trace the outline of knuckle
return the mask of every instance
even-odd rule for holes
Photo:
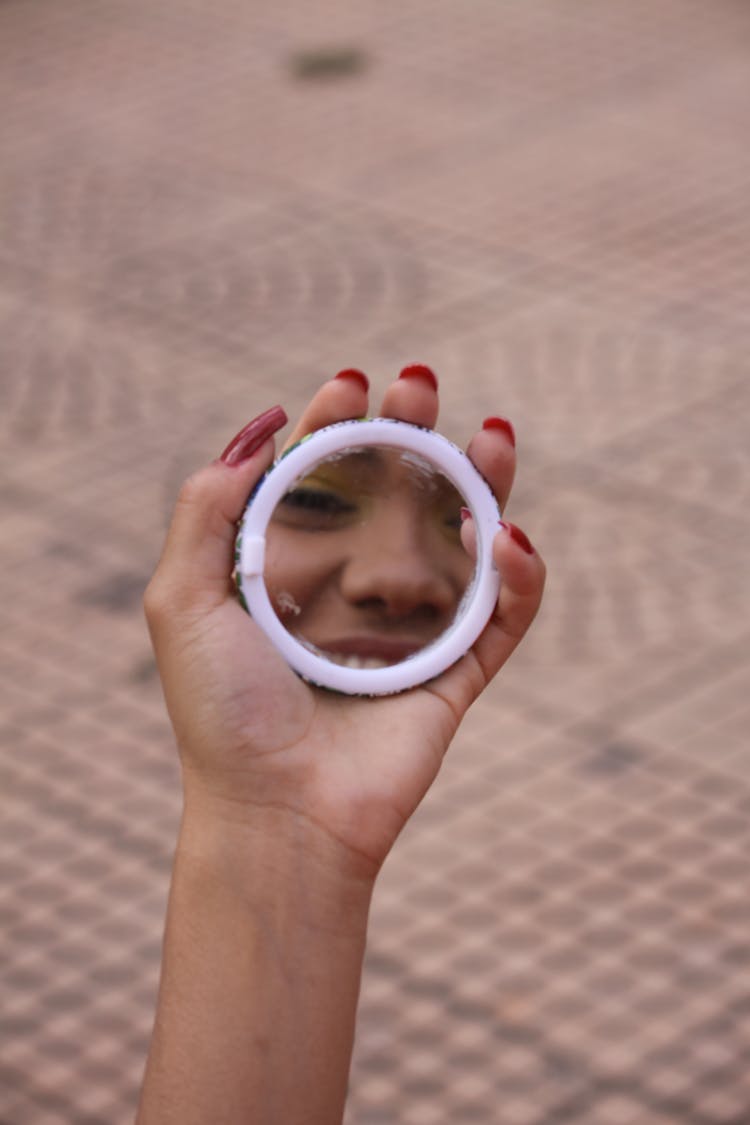
[[[183,482],[179,490],[176,501],[177,509],[191,509],[205,500],[206,486],[206,469],[200,469],[190,474]]]
[[[156,624],[169,614],[169,600],[167,588],[157,571],[146,587],[143,597],[143,606],[146,619],[150,624]]]
[[[172,630],[178,621],[183,623],[193,617],[201,615],[202,609],[200,599],[191,587],[178,579],[169,579],[157,573],[145,590],[143,600],[144,615],[150,631],[161,634]]]

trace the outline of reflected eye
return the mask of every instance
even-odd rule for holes
[[[317,488],[302,486],[292,490],[283,497],[276,510],[274,517],[285,524],[309,530],[327,530],[350,524],[358,509],[355,505],[336,492]]]
[[[459,542],[462,523],[460,508],[455,509],[451,506],[449,510],[442,515],[442,523],[444,531],[451,541]]]
[[[336,514],[355,510],[353,505],[343,499],[335,493],[311,488],[298,488],[284,495],[281,502],[288,507],[304,511],[322,512],[328,514]]]

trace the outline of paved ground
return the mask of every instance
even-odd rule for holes
[[[489,1125],[742,1125],[750,1121],[750,813],[748,549],[750,273],[750,9],[739,0],[578,0],[407,0],[394,6],[357,0],[215,0],[5,0],[0,5],[0,284],[2,530],[0,584],[2,700],[2,1125],[111,1125],[130,1121],[149,1034],[169,864],[178,810],[175,763],[139,606],[178,484],[185,472],[216,454],[245,420],[279,400],[294,414],[321,380],[347,364],[363,367],[379,390],[405,361],[423,360],[441,375],[444,431],[462,441],[485,413],[509,414],[520,433],[521,472],[512,511],[550,560],[549,598],[533,637],[467,722],[439,781],[387,866],[376,898],[347,1125],[485,1122]]]

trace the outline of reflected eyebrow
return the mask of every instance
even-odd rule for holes
[[[326,460],[315,467],[306,478],[298,483],[303,484],[307,481],[320,481],[331,485],[351,487],[373,478],[378,481],[385,466],[380,450],[373,448],[363,447]]]
[[[344,451],[340,457],[336,460],[332,459],[330,463],[338,466],[353,462],[375,468],[380,468],[383,464],[383,457],[382,452],[379,448],[370,446],[352,450],[348,452]]]
[[[464,503],[461,495],[444,473],[418,455],[385,447],[365,446],[344,451],[327,459],[316,466],[299,484],[318,482],[329,487],[353,490],[363,489],[367,492],[380,489],[384,473],[388,471],[394,454],[398,455],[400,468],[409,474],[408,484],[418,493],[424,488],[426,496],[439,503]]]

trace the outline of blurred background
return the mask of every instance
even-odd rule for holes
[[[0,4],[0,639],[2,760],[0,1122],[4,1125],[110,1125],[131,1122],[152,1020],[169,867],[179,809],[177,766],[139,605],[181,478],[219,452],[245,421],[278,401],[294,416],[321,382],[346,365],[367,371],[377,396],[406,362],[430,363],[442,380],[442,431],[463,444],[486,414],[508,415],[518,429],[520,469],[510,511],[550,562],[548,599],[532,636],[465,722],[440,778],[386,866],[375,898],[347,1125],[565,1125],[745,1125],[750,1119],[750,824],[748,516],[750,272],[750,7],[741,0],[406,0],[394,5],[365,0],[2,0]]]

